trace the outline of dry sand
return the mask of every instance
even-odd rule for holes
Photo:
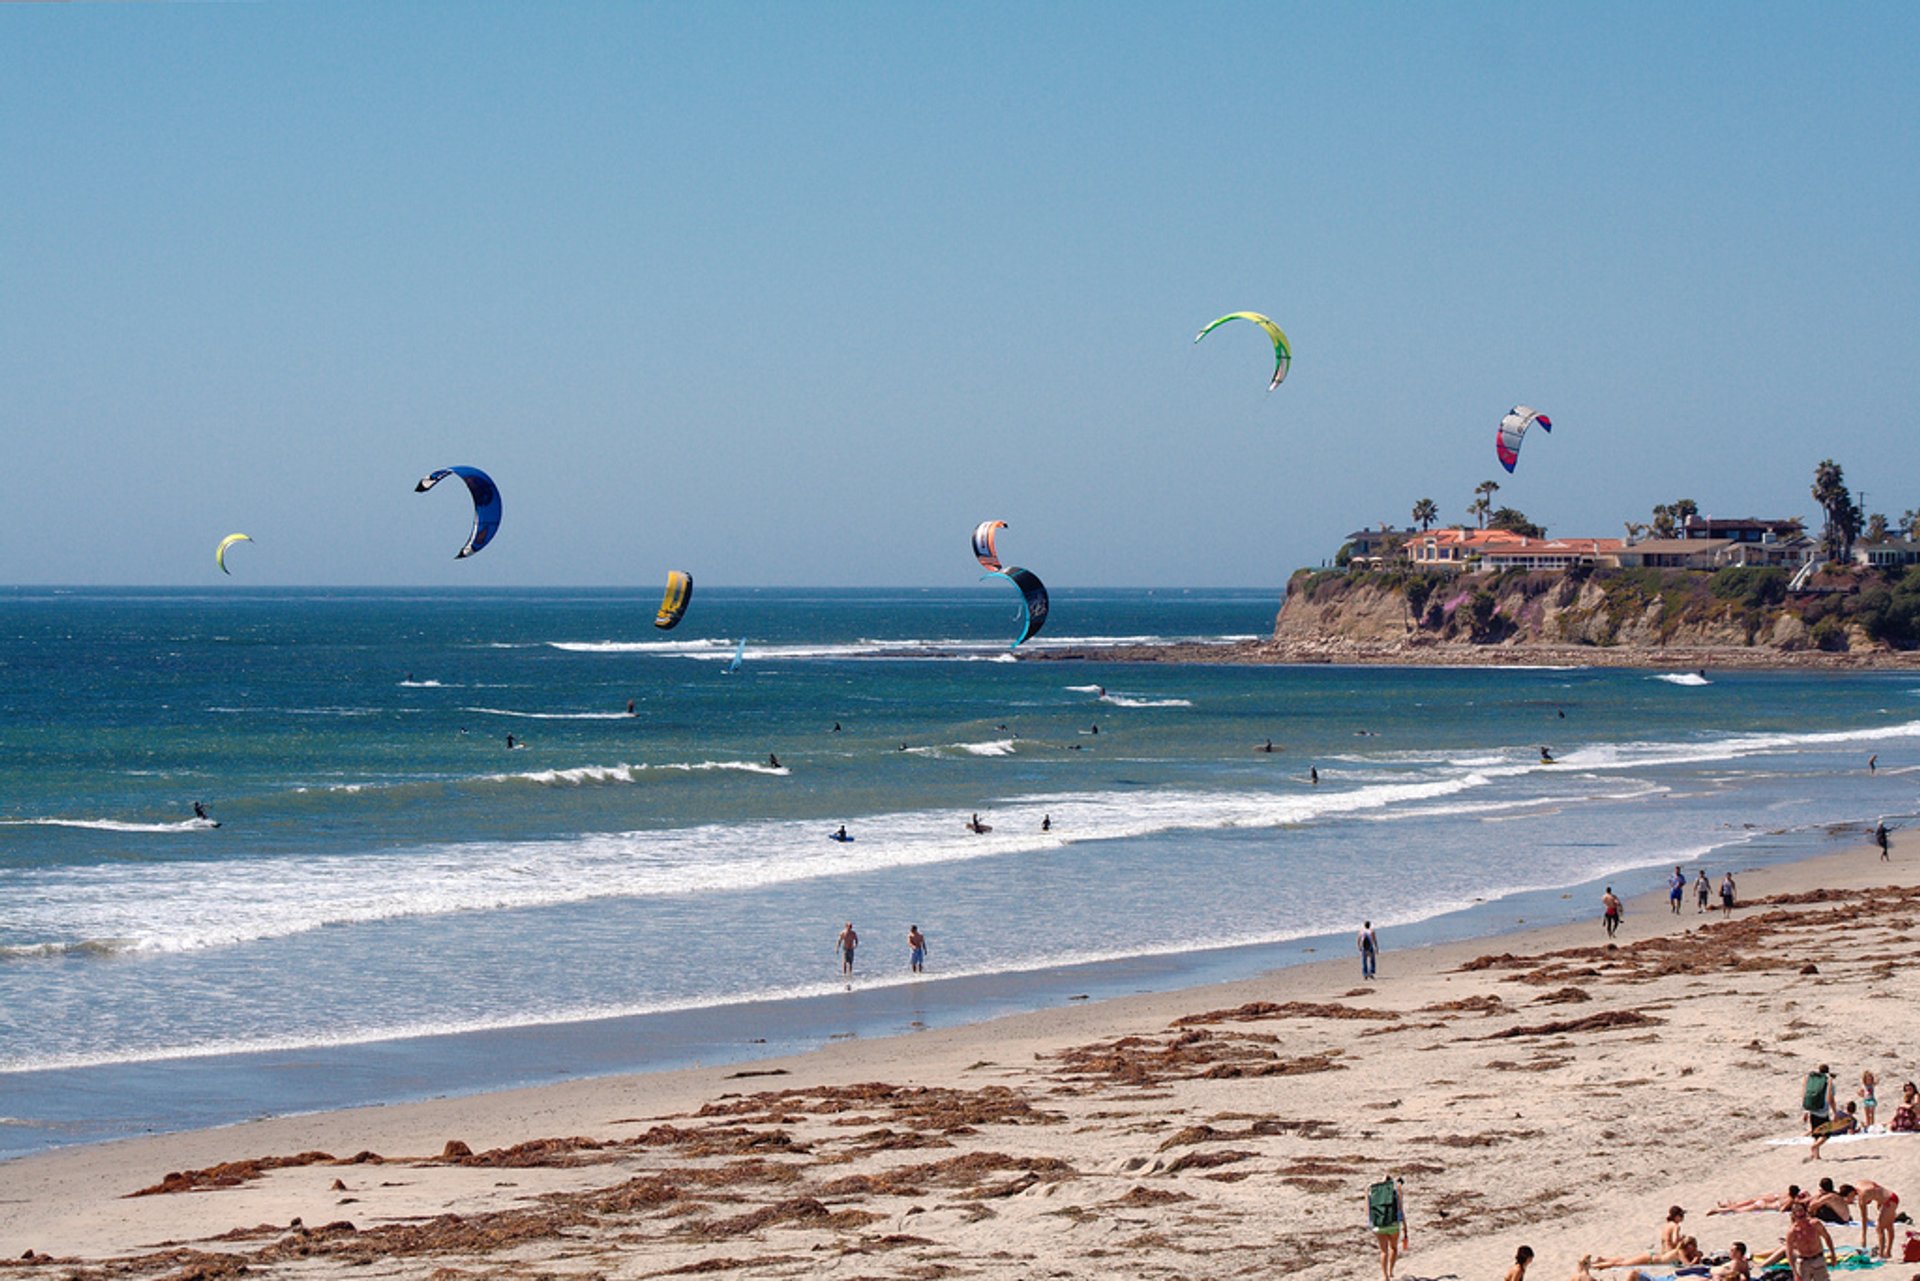
[[[1771,1249],[1785,1225],[1777,1212],[1706,1217],[1712,1203],[1830,1176],[1920,1194],[1920,1136],[1832,1144],[1816,1167],[1803,1149],[1764,1142],[1797,1132],[1803,1074],[1824,1060],[1851,1094],[1863,1067],[1879,1075],[1882,1125],[1916,1067],[1914,1003],[1898,976],[1916,953],[1920,839],[1896,840],[1891,864],[1867,849],[1741,875],[1744,905],[1728,922],[1636,901],[1614,948],[1594,922],[1402,953],[1385,943],[1379,980],[1360,984],[1357,959],[1331,961],[1233,984],[1058,1009],[892,1039],[842,1043],[794,1058],[303,1117],[42,1154],[0,1166],[0,1275],[19,1277],[652,1277],[1377,1277],[1364,1188],[1385,1171],[1405,1176],[1412,1235],[1401,1278],[1498,1278],[1523,1242],[1538,1253],[1531,1275],[1561,1281],[1582,1253],[1642,1250],[1674,1202],[1711,1251],[1737,1239]]]

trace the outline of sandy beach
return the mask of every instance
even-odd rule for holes
[[[1897,839],[1890,863],[1868,848],[1740,874],[1742,906],[1728,919],[1637,899],[1613,947],[1597,920],[1481,941],[1396,952],[1388,934],[1376,982],[1345,957],[1233,984],[1064,1007],[960,1028],[835,1045],[799,1057],[254,1123],[46,1153],[7,1163],[0,1209],[0,1267],[20,1277],[359,1276],[1107,1276],[1370,1276],[1379,1272],[1364,1221],[1364,1188],[1387,1171],[1405,1177],[1412,1240],[1399,1277],[1499,1276],[1521,1243],[1538,1252],[1532,1275],[1566,1277],[1581,1254],[1635,1253],[1652,1240],[1671,1203],[1709,1250],[1777,1245],[1785,1218],[1770,1211],[1706,1217],[1714,1201],[1833,1179],[1920,1187],[1920,1137],[1892,1136],[1833,1143],[1815,1166],[1802,1147],[1767,1142],[1797,1134],[1803,1074],[1824,1060],[1850,1096],[1864,1067],[1877,1073],[1883,1126],[1915,1068],[1911,1005],[1895,978],[1914,954],[1920,839]]]

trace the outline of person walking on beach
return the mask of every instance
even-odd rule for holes
[[[1615,937],[1622,918],[1621,902],[1615,894],[1611,886],[1608,886],[1603,897],[1603,922],[1608,938]]]
[[[910,971],[916,974],[922,973],[925,957],[927,953],[927,944],[924,936],[919,930],[916,923],[911,926],[907,938],[910,950]]]
[[[842,959],[842,975],[851,977],[854,967],[854,958],[859,938],[850,920],[837,938],[836,948]]]
[[[1826,1128],[1832,1120],[1835,1110],[1835,1093],[1829,1066],[1823,1063],[1807,1076],[1803,1089],[1803,1110],[1813,1142],[1809,1161],[1817,1159],[1826,1137]]]
[[[1699,872],[1694,883],[1697,903],[1697,914],[1704,914],[1708,911],[1712,888],[1711,881],[1703,867]]]
[[[1736,895],[1736,884],[1732,873],[1728,871],[1723,878],[1720,888],[1721,905],[1723,918],[1729,918],[1734,907]]]
[[[1375,978],[1378,949],[1378,940],[1369,920],[1363,923],[1363,930],[1359,933],[1357,941],[1362,964],[1363,980],[1370,980]]]
[[[1400,1255],[1410,1249],[1410,1233],[1405,1212],[1403,1180],[1384,1178],[1368,1188],[1368,1205],[1369,1223],[1378,1245],[1383,1281],[1392,1281],[1394,1267]]]
[[[1672,874],[1669,879],[1669,896],[1671,912],[1676,915],[1681,914],[1682,908],[1682,901],[1687,881],[1681,868],[1676,865]]]
[[[1813,1217],[1804,1203],[1795,1203],[1789,1208],[1790,1222],[1782,1245],[1794,1281],[1828,1281],[1828,1266],[1837,1261],[1835,1246],[1825,1226]]]
[[[1890,861],[1890,848],[1889,831],[1883,820],[1877,824],[1874,834],[1874,840],[1880,851],[1880,861]]]

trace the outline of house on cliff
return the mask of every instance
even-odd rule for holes
[[[1679,538],[1686,540],[1724,540],[1736,544],[1759,543],[1783,543],[1801,538],[1804,533],[1803,522],[1796,518],[1774,519],[1745,518],[1731,519],[1693,516],[1688,518],[1678,532]]]
[[[1439,572],[1496,571],[1511,569],[1562,571],[1578,565],[1595,565],[1621,550],[1622,540],[1575,538],[1546,539],[1531,538],[1500,529],[1477,530],[1447,529],[1420,533],[1406,544],[1408,559],[1415,567]]]

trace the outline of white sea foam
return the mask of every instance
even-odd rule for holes
[[[1016,742],[1012,739],[1001,739],[992,741],[954,744],[957,749],[972,755],[987,757],[1007,756],[1014,753]]]
[[[1712,684],[1707,678],[1697,673],[1659,673],[1648,678],[1680,686],[1697,687]]]
[[[834,642],[755,642],[752,653],[757,660],[858,659],[939,659],[953,661],[1019,661],[1003,641],[953,638],[866,638]],[[701,660],[730,659],[738,638],[714,637],[676,640],[559,640],[544,642],[552,648],[572,653],[617,655],[638,654]],[[1021,648],[1032,651],[1176,644],[1206,645],[1231,643],[1235,639],[1209,636],[1051,636],[1031,638]]]
[[[441,681],[433,679],[423,680],[406,679],[397,683],[402,688],[440,688],[444,687]]]
[[[1168,698],[1154,699],[1107,693],[1101,696],[1100,701],[1116,706],[1131,708],[1189,707],[1194,705],[1191,700],[1180,698]]]
[[[184,831],[211,830],[220,826],[215,820],[195,818],[166,822],[144,823],[110,819],[75,819],[55,817],[36,817],[19,819],[0,819],[0,826],[48,826],[87,829],[123,833],[174,833]]]
[[[781,820],[582,835],[562,840],[458,843],[318,858],[309,855],[198,863],[185,875],[181,863],[20,869],[7,877],[12,937],[28,946],[63,946],[82,939],[123,939],[132,951],[188,951],[292,935],[332,926],[472,911],[521,909],[610,898],[654,897],[746,890],[813,879],[1015,855],[1060,846],[1061,836],[1038,831],[1042,814],[1063,808],[1057,798],[1040,797],[994,807],[985,817],[999,829],[985,836],[965,832],[957,815],[945,809],[878,815],[860,820],[857,846],[822,842],[817,820]],[[1454,778],[1307,791],[1122,790],[1073,796],[1073,835],[1082,840],[1138,837],[1176,830],[1274,827],[1368,812],[1485,786],[1487,777],[1469,773]],[[657,767],[785,773],[754,762],[708,761]]]
[[[627,720],[634,718],[624,711],[596,712],[543,712],[475,706],[467,706],[460,710],[479,714],[537,720]]]

